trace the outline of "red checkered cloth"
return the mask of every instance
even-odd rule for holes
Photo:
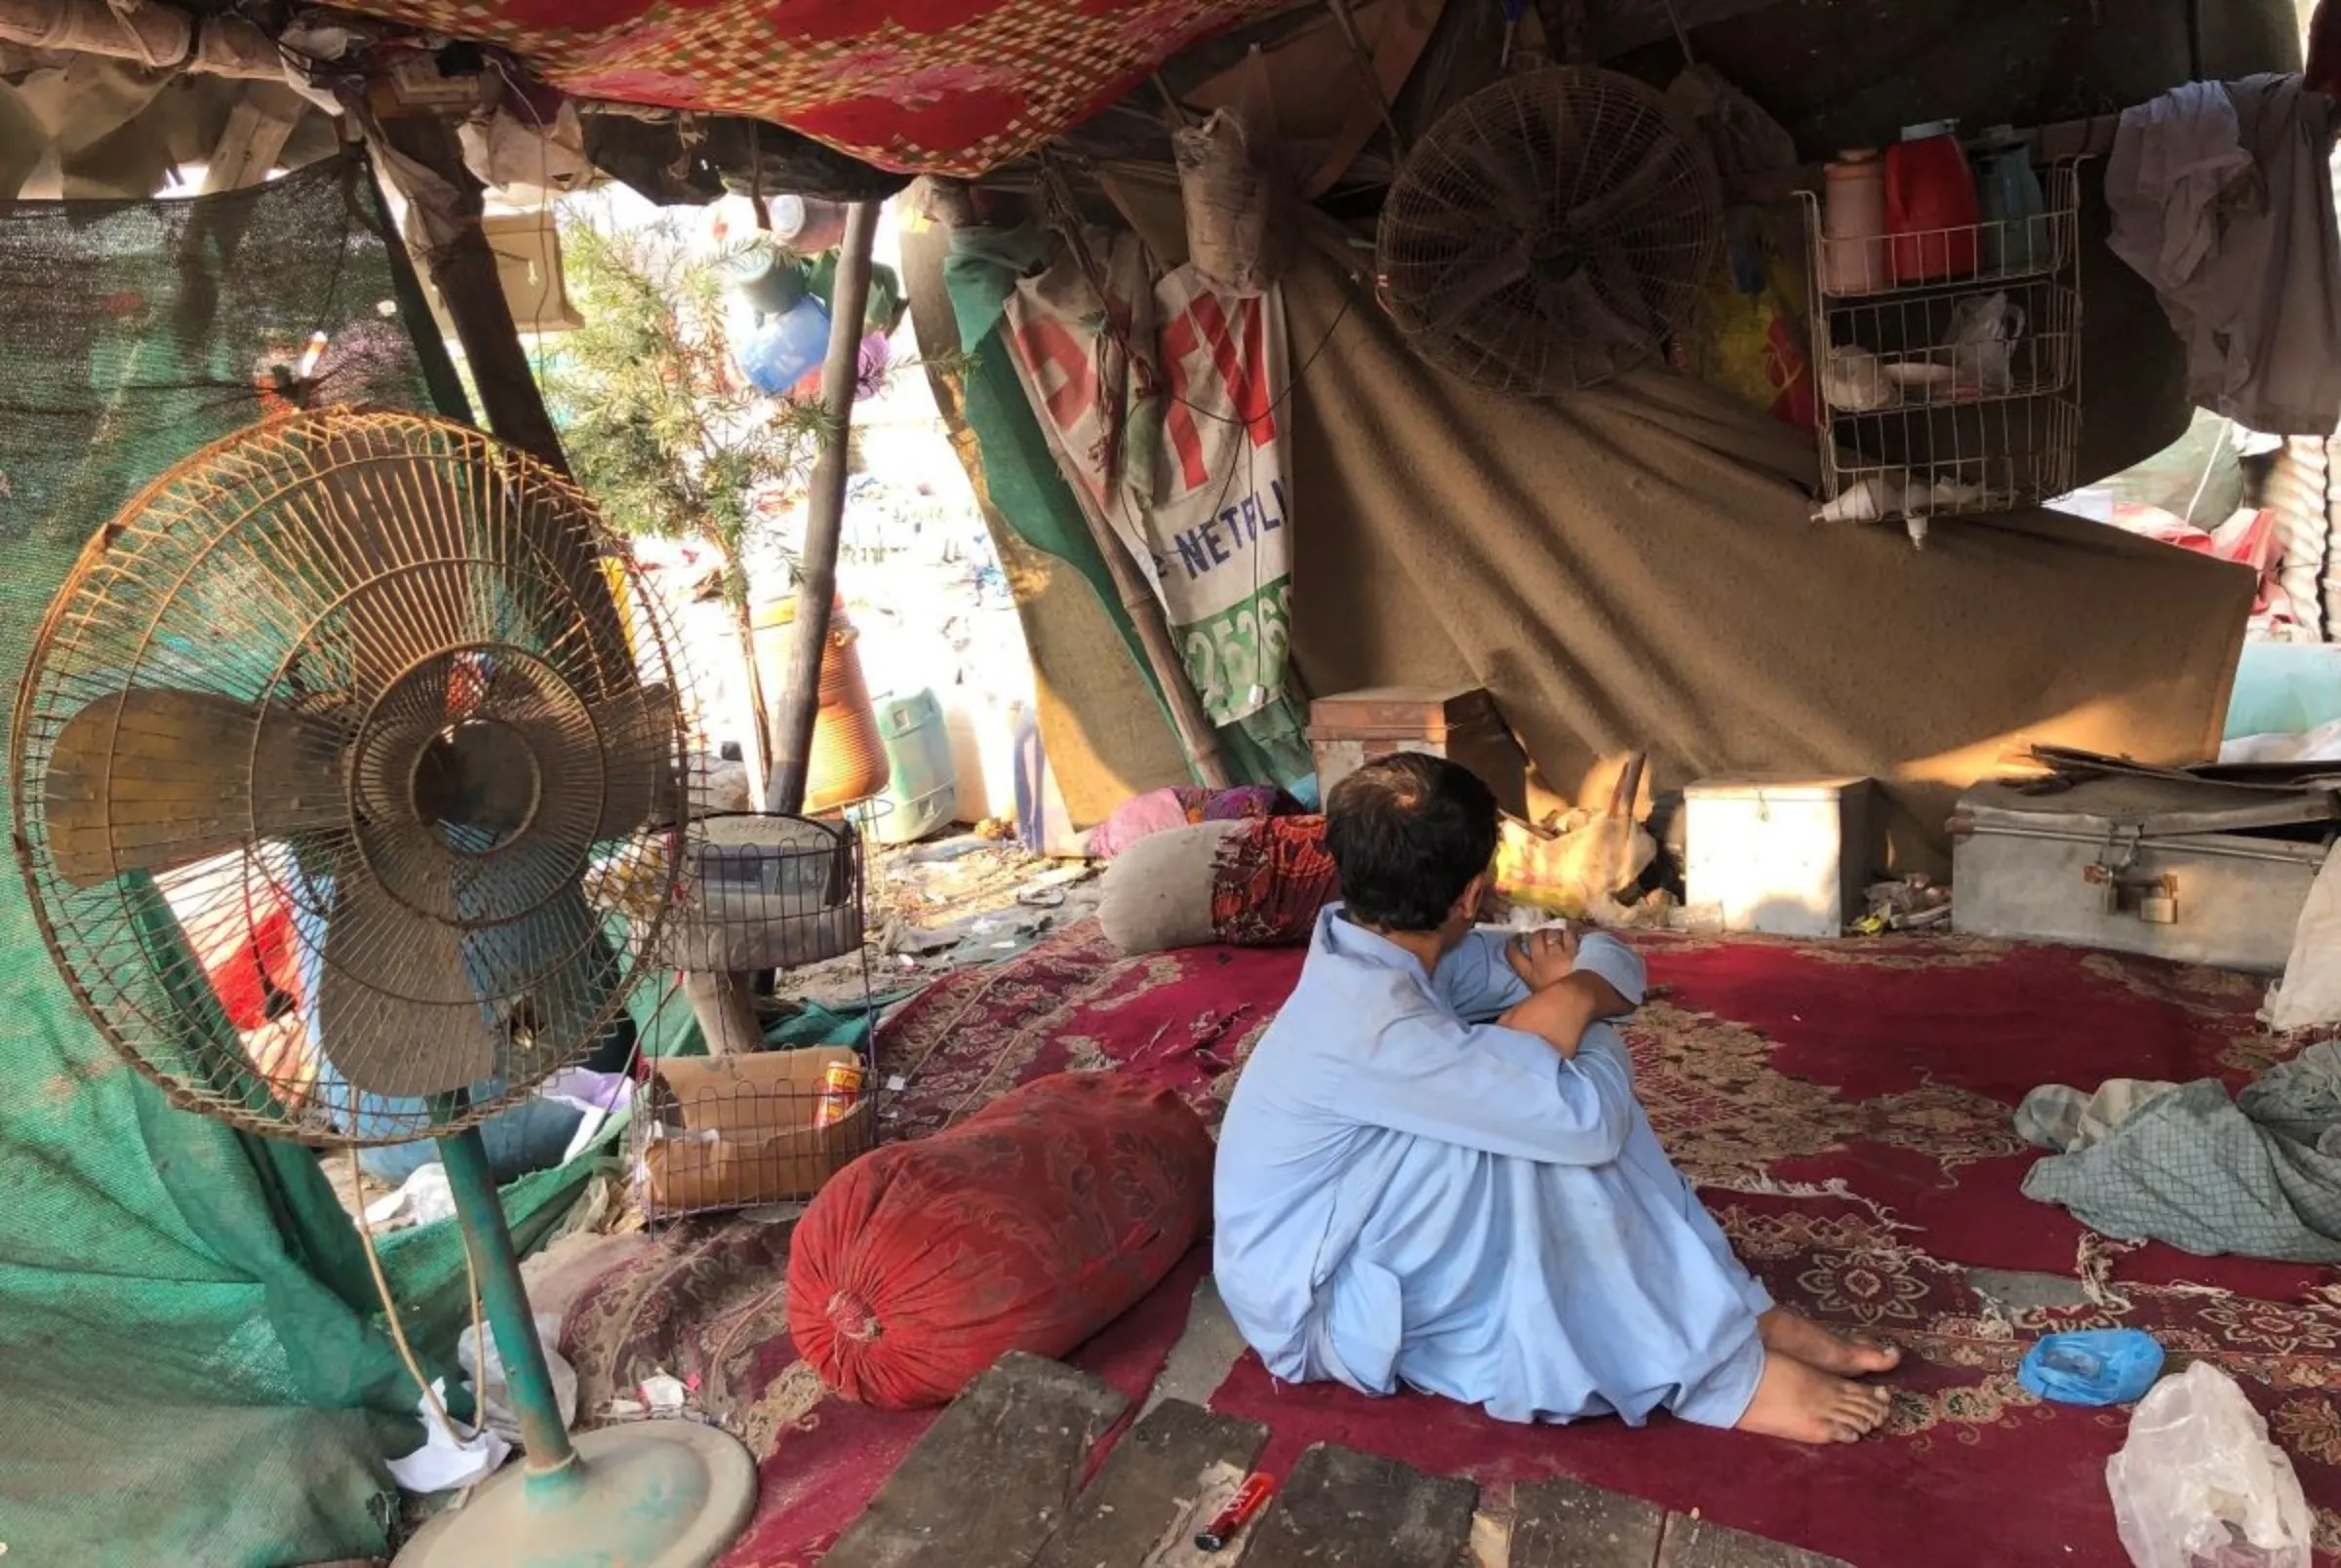
[[[1130,93],[1170,56],[1201,37],[1288,5],[1290,0],[350,0],[344,8],[511,50],[550,82],[578,97],[747,116],[781,124],[883,169],[972,176],[1028,152]]]

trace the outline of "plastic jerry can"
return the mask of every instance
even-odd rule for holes
[[[1969,276],[1978,268],[1979,205],[1976,184],[1953,120],[1910,127],[1886,155],[1885,185],[1893,272],[1897,284],[1907,285]]]
[[[942,709],[932,689],[923,689],[909,695],[882,698],[876,704],[877,725],[891,768],[883,798],[888,809],[870,814],[869,830],[884,844],[903,844],[923,839],[952,823],[957,810],[956,773]]]
[[[2021,273],[2048,268],[2055,261],[2043,189],[2030,157],[2029,143],[2010,127],[1998,127],[1986,133],[1977,151],[1974,164],[1982,232],[1980,257],[1983,268],[1996,273]]]

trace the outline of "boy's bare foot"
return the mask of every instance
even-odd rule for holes
[[[1898,1366],[1901,1357],[1898,1348],[1841,1333],[1809,1320],[1789,1309],[1776,1307],[1759,1317],[1760,1338],[1768,1351],[1797,1359],[1824,1371],[1848,1378],[1887,1372]]]
[[[1762,1376],[1751,1406],[1738,1423],[1738,1430],[1812,1444],[1854,1443],[1879,1429],[1889,1414],[1889,1397],[1885,1389],[1854,1383],[1816,1368],[1784,1353],[1767,1352]]]

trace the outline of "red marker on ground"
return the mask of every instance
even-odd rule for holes
[[[1262,1509],[1275,1489],[1274,1478],[1263,1472],[1253,1472],[1247,1476],[1234,1496],[1195,1538],[1196,1548],[1207,1552],[1215,1552],[1222,1549]]]

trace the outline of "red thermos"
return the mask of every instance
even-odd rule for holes
[[[1979,203],[1975,182],[1954,122],[1946,121],[1906,128],[1903,139],[1888,149],[1885,178],[1887,225],[1895,282],[1906,285],[1972,275],[1978,264]]]

